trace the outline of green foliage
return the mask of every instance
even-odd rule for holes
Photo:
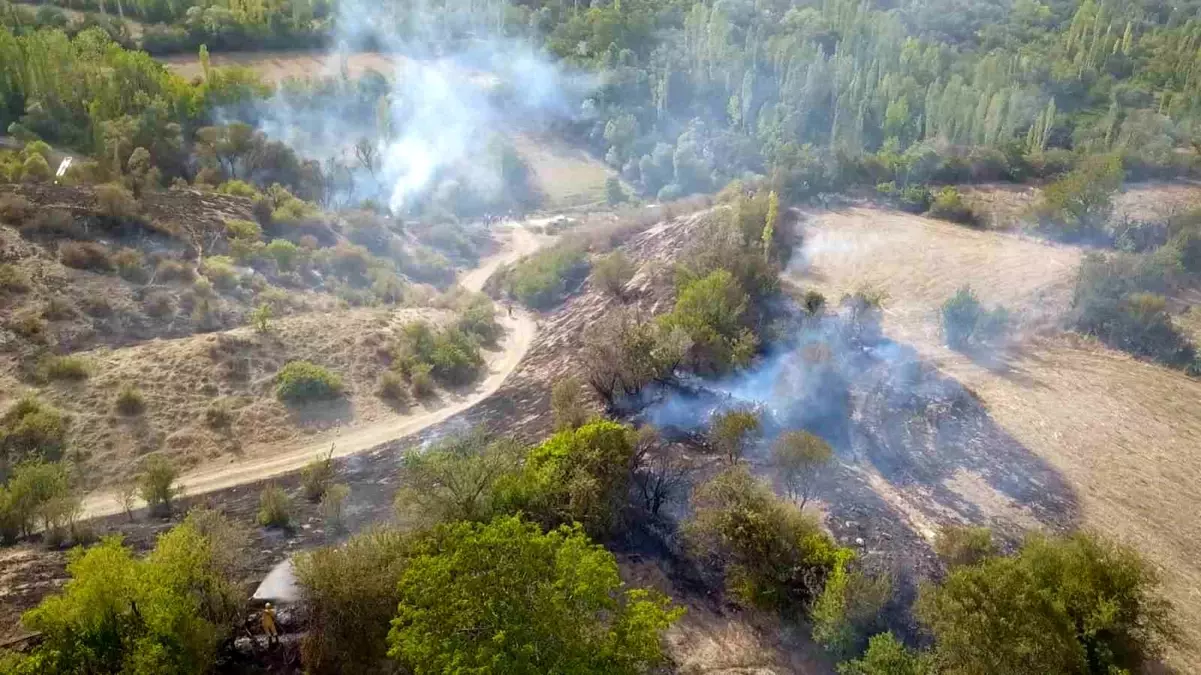
[[[325,368],[306,361],[293,361],[286,364],[277,374],[275,378],[276,385],[275,394],[280,400],[291,403],[302,403],[318,400],[336,398],[342,394],[343,388],[341,377]]]
[[[564,527],[544,534],[539,527],[510,516],[486,524],[461,523],[442,526],[420,544],[400,577],[397,615],[388,634],[389,655],[405,669],[418,673],[435,673],[458,669],[478,673],[534,674],[551,672],[629,674],[643,673],[662,662],[660,634],[682,613],[656,592],[623,589],[613,555],[590,542],[581,529]]]
[[[9,467],[27,459],[55,461],[61,456],[66,444],[68,419],[63,413],[31,396],[27,396],[18,400],[0,418],[0,479],[6,475]]]
[[[506,478],[496,490],[504,512],[522,512],[548,526],[579,522],[592,536],[602,536],[611,532],[616,525],[628,494],[635,450],[635,434],[631,428],[609,421],[594,421],[573,430],[563,430],[529,451],[520,474]]]
[[[334,466],[331,447],[330,455],[316,458],[304,466],[301,471],[301,482],[304,495],[310,502],[320,502],[336,477],[336,471]]]
[[[1159,581],[1151,569],[1134,551],[1084,533],[1061,539],[1032,536],[1014,556],[990,558],[978,564],[954,567],[941,585],[923,588],[917,609],[919,619],[936,639],[935,656],[940,668],[950,672],[1028,673],[1032,672],[1091,673],[1138,672],[1142,666],[1157,659],[1175,634],[1166,602],[1156,596]]]
[[[561,302],[588,274],[589,264],[583,250],[574,246],[560,245],[536,253],[522,260],[507,271],[505,285],[511,295],[524,304],[534,309],[543,310],[551,308]]]
[[[290,271],[294,269],[301,256],[301,252],[299,248],[290,241],[282,239],[274,239],[264,247],[263,252],[276,262],[277,267],[282,271]]]
[[[114,407],[120,414],[128,416],[140,415],[145,409],[146,406],[144,394],[134,384],[126,383],[120,388],[114,402]]]
[[[380,376],[378,380],[376,392],[380,398],[400,406],[408,405],[410,401],[410,395],[403,377],[398,373],[391,371],[384,371]]]
[[[234,179],[226,181],[218,186],[216,190],[218,193],[254,199],[260,196],[258,191],[251,185],[241,180]]]
[[[52,172],[45,158],[39,154],[32,154],[27,157],[22,164],[21,173],[21,180],[24,182],[44,182],[49,180],[52,176]]]
[[[226,256],[212,256],[204,259],[201,268],[203,275],[219,290],[231,290],[237,287],[240,278],[234,267],[234,261]]]
[[[583,399],[584,395],[583,386],[579,380],[573,377],[566,377],[555,382],[551,391],[551,408],[554,419],[555,429],[559,431],[575,429],[583,425],[587,420],[589,415]]]
[[[232,239],[236,239],[252,241],[257,241],[261,240],[262,234],[262,229],[260,225],[253,221],[238,219],[225,220],[225,229],[228,236]]]
[[[160,537],[153,551],[143,560],[136,559],[117,537],[110,537],[89,550],[76,549],[71,553],[67,571],[71,577],[60,594],[52,596],[24,615],[21,622],[30,630],[41,632],[43,641],[30,656],[40,673],[113,672],[165,672],[202,674],[214,668],[218,648],[231,632],[240,610],[241,591],[238,586],[236,559],[230,554],[246,544],[230,536],[231,528],[213,528],[214,517],[191,518]]]
[[[944,337],[948,346],[954,349],[963,350],[971,346],[992,344],[1003,337],[1009,326],[1009,312],[1004,308],[999,306],[991,310],[985,310],[970,287],[965,285],[942,305],[942,320]]]
[[[861,571],[849,568],[852,556],[849,550],[843,549],[838,561],[828,577],[822,591],[810,609],[814,640],[836,656],[845,657],[861,651],[863,638],[880,622],[880,614],[891,595],[892,590],[891,579],[886,576],[870,576]]]
[[[673,311],[658,319],[666,329],[679,328],[687,335],[691,343],[689,358],[694,368],[702,372],[726,372],[729,368],[748,364],[758,345],[757,337],[745,326],[744,319],[750,299],[728,270],[719,269],[702,278],[686,281],[680,288]]]
[[[104,215],[116,219],[128,219],[137,217],[140,211],[140,206],[133,194],[122,185],[115,183],[97,185],[94,191],[99,212]]]
[[[914,652],[908,649],[889,632],[873,636],[869,641],[867,651],[858,659],[842,663],[838,667],[838,675],[932,675],[935,671],[934,665],[929,655]]]
[[[693,514],[684,527],[685,537],[693,554],[722,576],[730,593],[747,604],[767,609],[802,611],[821,595],[830,574],[853,555],[849,550],[838,548],[813,519],[803,514],[795,507],[776,498],[771,489],[752,476],[742,465],[729,468],[695,489],[691,501]]]
[[[172,510],[174,500],[181,490],[174,485],[179,475],[179,469],[170,459],[162,455],[152,455],[146,459],[138,478],[138,490],[141,497],[147,504],[151,512],[160,515],[169,515]]]
[[[620,181],[617,177],[611,176],[606,179],[605,188],[606,200],[609,205],[616,205],[626,201],[627,197],[621,185]]]
[[[38,525],[49,535],[53,530],[72,524],[78,508],[78,498],[72,495],[65,466],[57,463],[47,463],[34,460],[18,464],[5,484],[0,487],[0,541],[11,542],[22,536],[32,535]]]
[[[351,537],[344,545],[319,549],[295,558],[296,574],[309,624],[301,644],[302,661],[307,672],[325,674],[386,672],[387,644],[386,639],[391,619],[395,616],[400,598],[397,584],[413,550],[413,540],[396,530],[376,529]]]
[[[38,366],[38,373],[41,378],[49,380],[62,380],[79,381],[87,379],[91,373],[91,363],[83,357],[65,355],[61,356],[50,355],[40,359]]]
[[[622,298],[625,287],[633,277],[636,271],[635,267],[624,254],[619,251],[615,251],[599,258],[593,265],[591,276],[593,284],[617,298]]]
[[[998,554],[998,549],[992,538],[992,532],[986,527],[949,526],[941,529],[934,543],[934,550],[942,561],[949,567],[978,564]]]
[[[970,226],[975,226],[979,224],[979,219],[969,206],[964,201],[960,192],[952,186],[947,186],[935,193],[927,214],[933,217]]]
[[[272,317],[271,305],[262,302],[251,314],[251,324],[257,332],[264,334],[270,331],[270,321]]]
[[[416,321],[405,325],[392,349],[394,367],[408,374],[412,383],[419,366],[425,366],[436,379],[451,385],[459,385],[468,383],[475,379],[482,369],[484,362],[477,339],[457,326],[449,326],[437,329],[422,321]],[[476,326],[479,322],[468,322],[468,326]]]
[[[771,460],[779,478],[786,488],[789,498],[793,500],[800,499],[799,507],[803,509],[808,500],[812,496],[821,473],[834,459],[833,450],[824,440],[806,431],[790,431],[783,434],[773,443]]]
[[[112,261],[121,277],[132,282],[139,283],[147,281],[147,274],[144,264],[144,258],[141,251],[135,248],[123,247],[112,255]]]
[[[8,263],[0,264],[0,292],[14,294],[27,292],[30,288],[30,281],[27,275],[17,267]]]
[[[427,525],[461,520],[486,521],[498,512],[496,489],[497,482],[518,471],[523,455],[522,449],[512,441],[489,438],[481,428],[469,432],[445,437],[428,448],[416,449],[405,454],[401,466],[396,502],[397,511],[403,520]]]
[[[435,390],[435,383],[431,374],[431,365],[424,363],[417,363],[410,367],[409,377],[412,396],[419,399],[427,398],[433,394]]]
[[[732,465],[737,464],[742,458],[749,446],[753,444],[761,434],[761,421],[758,411],[747,409],[733,409],[715,413],[711,419],[707,434],[710,444]]]
[[[691,347],[691,340],[684,328],[668,325],[664,322],[646,321],[635,312],[623,310],[609,313],[599,325],[595,325],[586,335],[583,353],[587,381],[604,402],[611,404],[622,396],[635,396],[646,386],[655,381],[667,380],[686,359]]]
[[[501,336],[502,328],[496,321],[496,312],[494,304],[487,296],[480,293],[469,293],[457,304],[456,309],[458,316],[456,323],[458,329],[469,336],[473,336],[480,344],[491,345]]]
[[[1099,236],[1112,214],[1114,195],[1122,185],[1123,175],[1120,158],[1111,155],[1087,158],[1078,168],[1044,187],[1041,201],[1035,206],[1034,214],[1043,229],[1064,240],[1076,241]]]
[[[264,488],[260,495],[260,505],[256,521],[261,525],[266,527],[285,528],[289,527],[291,523],[291,500],[283,489],[273,484]]]

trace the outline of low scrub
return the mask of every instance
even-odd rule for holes
[[[40,526],[47,532],[73,523],[78,510],[78,500],[71,492],[65,467],[61,464],[29,461],[18,464],[0,487],[0,541],[10,543],[23,536],[31,536]]]
[[[286,364],[276,375],[276,396],[286,402],[296,403],[335,398],[343,393],[343,384],[340,376],[321,366],[305,361],[294,361]]]
[[[1040,201],[1033,207],[1032,214],[1043,231],[1059,239],[1070,241],[1094,240],[1102,236],[1113,213],[1113,199],[1123,182],[1123,173],[1120,158],[1116,155],[1086,157],[1079,167],[1044,188]]]
[[[22,270],[15,266],[7,263],[4,263],[0,265],[0,293],[10,293],[14,294],[27,292],[30,288],[30,281],[28,277]]]
[[[121,387],[115,399],[114,406],[118,413],[127,416],[135,416],[143,413],[146,407],[145,398],[140,389],[133,385],[127,383]]]
[[[417,321],[404,326],[398,339],[392,350],[395,368],[408,375],[411,382],[418,366],[427,365],[429,374],[438,380],[450,385],[460,385],[473,381],[483,368],[484,362],[477,338],[456,326],[435,328],[425,322]]]
[[[302,468],[301,475],[301,481],[305,498],[311,502],[319,502],[332,484],[335,477],[335,468],[333,463],[332,452],[324,457],[319,457]]]
[[[57,409],[28,395],[14,403],[0,418],[0,478],[4,477],[9,469],[22,461],[31,460],[55,461],[61,456],[66,445],[69,418]]]
[[[291,523],[291,500],[283,489],[273,485],[268,485],[260,495],[260,506],[257,518],[259,524],[266,527],[283,528],[289,527]]]
[[[91,365],[85,358],[74,356],[47,356],[40,361],[38,368],[38,373],[43,379],[52,380],[59,380],[80,381],[88,378],[91,373]]]
[[[1004,308],[999,306],[990,310],[985,310],[975,294],[969,286],[964,286],[942,305],[942,321],[944,337],[948,346],[957,350],[963,350],[973,346],[991,345],[1003,338],[1009,326],[1009,312]]]
[[[598,259],[593,265],[591,279],[596,286],[615,297],[622,298],[626,286],[633,277],[636,271],[635,267],[624,254],[619,251],[614,251]]]
[[[531,308],[541,310],[549,309],[562,301],[588,274],[589,264],[583,250],[577,247],[564,245],[551,248],[528,257],[507,270],[505,284],[510,295]]]
[[[125,219],[137,217],[140,211],[140,205],[132,193],[124,187],[115,183],[110,183],[96,186],[94,192],[97,200],[99,211],[106,216],[117,219]]]
[[[169,459],[161,455],[152,455],[146,461],[138,478],[138,493],[147,504],[151,514],[161,516],[171,515],[175,498],[180,492],[175,483],[179,475],[179,468]]]
[[[93,242],[65,242],[59,245],[59,256],[62,263],[67,266],[77,269],[99,272],[108,272],[113,270],[114,264],[111,251],[104,245]]]
[[[955,187],[947,186],[935,193],[927,215],[936,218],[970,226],[978,226],[980,222],[978,217],[971,208],[965,203],[961,194]]]
[[[36,211],[29,200],[19,195],[5,195],[0,197],[0,222],[19,227],[22,224]]]
[[[382,399],[395,405],[404,406],[410,402],[410,394],[403,376],[393,371],[386,371],[380,375],[377,385],[377,395]]]

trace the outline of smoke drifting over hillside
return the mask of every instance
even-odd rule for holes
[[[503,3],[372,2],[353,0],[339,4],[334,41],[317,87],[285,82],[275,96],[253,113],[258,127],[271,137],[286,142],[303,155],[321,161],[340,203],[371,199],[396,211],[411,210],[429,200],[475,211],[494,205],[520,201],[527,170],[504,136],[515,131],[536,132],[573,117],[593,85],[591,77],[569,74],[527,43],[497,33]],[[378,51],[387,54],[390,72],[367,73],[352,82],[345,63],[352,53]]]

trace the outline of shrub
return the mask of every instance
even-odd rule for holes
[[[175,483],[179,475],[179,470],[171,460],[162,455],[151,455],[146,461],[138,478],[139,494],[147,504],[152,515],[170,516],[174,500],[178,492]]]
[[[85,358],[74,356],[47,356],[40,361],[38,369],[39,374],[42,378],[52,380],[66,380],[79,381],[89,377],[91,370],[91,365]]]
[[[290,241],[282,239],[273,239],[263,250],[264,253],[275,261],[278,268],[282,271],[289,271],[295,268],[296,263],[300,256],[300,250]]]
[[[377,385],[377,394],[380,398],[390,402],[396,405],[408,405],[410,398],[409,391],[407,390],[405,381],[401,375],[392,371],[386,371],[380,375]]]
[[[107,272],[113,270],[113,263],[111,254],[108,248],[101,244],[93,242],[64,242],[59,245],[59,256],[62,263],[67,266],[72,268],[102,272]]]
[[[1001,307],[997,307],[992,310],[985,310],[969,286],[964,286],[942,305],[942,320],[944,337],[948,346],[961,351],[974,344],[990,344],[1003,336],[1008,329],[1009,319],[1008,311]]]
[[[63,413],[31,396],[27,396],[18,400],[0,418],[0,479],[4,476],[8,468],[26,459],[54,461],[60,457],[66,444],[68,419]]]
[[[16,266],[5,263],[0,265],[0,292],[13,293],[22,293],[27,292],[30,288],[30,282],[28,276]]]
[[[938,191],[935,195],[928,212],[928,216],[966,225],[974,226],[979,224],[978,218],[969,206],[964,202],[961,194],[955,187],[947,186]]]
[[[574,289],[586,276],[589,268],[587,259],[582,249],[570,246],[557,246],[532,255],[518,263],[507,272],[507,286],[511,295],[527,306],[536,309],[548,309],[562,301],[570,289]]]
[[[0,221],[19,227],[31,216],[35,213],[35,209],[32,203],[27,199],[19,195],[5,195],[0,197]]]
[[[260,196],[258,191],[251,185],[244,181],[233,179],[222,183],[215,189],[218,193],[247,198],[254,199]]]
[[[344,515],[345,502],[350,492],[349,486],[342,484],[335,484],[328,487],[321,499],[320,505],[322,514],[327,530],[334,532],[339,532],[345,530]]]
[[[146,296],[143,304],[143,308],[147,315],[156,318],[166,318],[175,314],[175,310],[174,300],[169,293],[162,291],[153,291]]]
[[[661,632],[683,613],[657,592],[624,589],[613,554],[592,543],[578,527],[543,532],[538,525],[514,517],[497,519],[488,524],[458,523],[438,527],[403,569],[398,586],[397,616],[388,635],[389,654],[405,672],[518,672],[530,670],[531,654],[538,653],[536,671],[549,673],[650,672],[663,662]]]
[[[792,431],[782,434],[772,446],[772,463],[792,500],[800,499],[799,507],[803,509],[809,499],[813,494],[822,472],[833,460],[833,452],[830,446],[820,438],[808,432],[802,431]]]
[[[287,528],[290,524],[291,501],[284,490],[274,485],[268,485],[260,495],[260,507],[257,517],[257,522],[264,527]]]
[[[473,293],[458,307],[459,316],[456,322],[458,329],[484,344],[494,344],[501,334],[501,328],[495,317],[496,312],[495,307],[491,300],[483,294]]]
[[[343,390],[343,383],[339,376],[325,368],[305,361],[293,361],[286,364],[276,375],[276,396],[285,402],[301,403],[309,401],[339,397]]]
[[[233,419],[233,413],[228,402],[224,399],[220,399],[212,402],[206,409],[204,417],[206,426],[215,429],[228,429],[232,423]]]
[[[859,659],[838,664],[838,675],[933,675],[936,671],[933,663],[928,654],[916,653],[908,649],[889,632],[873,636],[868,643],[868,648]]]
[[[146,405],[144,396],[140,390],[132,384],[126,383],[120,389],[115,399],[115,408],[121,415],[132,416],[141,414],[145,409]]]
[[[262,236],[262,228],[257,222],[238,219],[225,220],[225,227],[227,235],[231,238],[252,241],[259,241]]]
[[[588,412],[585,405],[583,387],[579,380],[573,377],[559,379],[553,386],[551,393],[551,405],[556,431],[575,429],[583,425],[588,419]]]
[[[46,159],[40,154],[31,154],[23,161],[21,172],[21,180],[24,182],[44,182],[48,180],[52,177],[52,171]]]
[[[393,350],[393,355],[398,367],[409,374],[412,381],[414,367],[420,364],[426,365],[434,378],[452,385],[464,384],[473,380],[483,367],[484,362],[478,342],[471,336],[456,326],[450,326],[435,330],[425,322],[417,321],[405,325]]]
[[[303,467],[301,473],[302,488],[306,499],[312,502],[320,501],[328,489],[335,477],[335,469],[332,459],[332,447],[330,454],[324,457],[318,457]]]
[[[635,274],[635,266],[619,251],[615,251],[602,257],[594,263],[592,271],[592,282],[605,291],[618,298],[623,297],[623,290]]]
[[[692,499],[693,516],[684,525],[685,538],[692,553],[723,577],[730,592],[741,601],[761,608],[781,610],[803,610],[821,595],[828,577],[838,565],[845,564],[851,552],[837,547],[816,521],[775,497],[770,488],[755,478],[742,466],[733,466],[695,489]]]
[[[838,657],[845,657],[863,650],[863,639],[881,623],[880,614],[892,593],[891,578],[885,575],[870,576],[858,570],[851,570],[852,552],[843,548],[838,562],[827,579],[821,594],[810,609],[814,640]]]
[[[410,370],[409,376],[411,391],[414,398],[422,399],[431,396],[435,390],[435,384],[431,372],[431,366],[424,363],[413,364]]]
[[[1113,212],[1113,196],[1121,186],[1123,178],[1120,158],[1116,154],[1090,157],[1084,160],[1079,167],[1045,187],[1040,201],[1032,210],[1041,228],[1059,238],[1070,241],[1075,241],[1100,236]]]
[[[160,281],[179,281],[185,283],[190,283],[195,280],[196,274],[194,268],[180,261],[169,259],[163,259],[156,265],[155,278]]]
[[[710,444],[727,459],[730,464],[737,464],[747,449],[761,434],[761,424],[759,412],[747,409],[734,409],[713,414],[707,434]]]
[[[617,177],[611,176],[606,179],[605,190],[606,200],[609,205],[615,205],[623,202],[627,200],[627,196],[621,185],[620,181]]]
[[[117,219],[124,219],[137,217],[140,211],[140,205],[131,192],[121,185],[114,183],[109,183],[95,186],[94,193],[101,213],[106,216]]]
[[[296,575],[309,625],[301,643],[302,660],[306,672],[323,674],[380,672],[386,659],[386,636],[399,602],[398,581],[412,554],[414,539],[394,530],[375,529],[352,537],[343,546],[329,547],[298,555],[295,559]]]
[[[63,209],[41,209],[20,227],[23,236],[40,235],[46,238],[68,238],[83,237],[84,233],[76,224],[74,217],[71,212]]]
[[[121,277],[132,282],[143,282],[148,278],[144,265],[144,259],[141,251],[133,248],[123,247],[113,254],[112,261]]]
[[[66,469],[63,465],[33,460],[17,465],[11,476],[0,490],[0,539],[11,542],[18,537],[33,534],[39,524],[46,530],[62,525],[63,517],[74,514],[58,507],[67,506],[72,502],[79,503],[70,493]]]
[[[694,368],[703,372],[722,373],[735,366],[744,365],[752,358],[758,345],[756,336],[743,324],[750,299],[729,271],[718,269],[701,278],[687,280],[681,285],[673,311],[660,317],[659,322],[666,329],[678,328],[688,335],[691,345],[689,360]]]
[[[1159,581],[1154,571],[1134,551],[1087,534],[1076,534],[1061,539],[1032,535],[1016,555],[990,558],[978,564],[954,567],[941,585],[923,587],[917,606],[917,617],[935,639],[935,659],[949,672],[1048,673],[1093,672],[1100,673],[1135,672],[1158,659],[1176,632],[1170,618],[1168,603],[1157,596]]]
[[[231,290],[238,285],[238,274],[234,268],[233,260],[225,256],[213,256],[204,259],[202,267],[203,275],[217,288],[223,290]]]
[[[407,452],[402,458],[395,504],[402,522],[425,526],[461,520],[486,521],[498,513],[496,489],[498,482],[508,479],[519,468],[524,449],[512,441],[491,438],[479,427],[468,432],[450,434],[437,440],[428,447]]]
[[[949,526],[941,529],[934,543],[934,550],[942,561],[949,567],[978,564],[998,554],[998,549],[993,541],[991,531],[985,527],[971,527]]]

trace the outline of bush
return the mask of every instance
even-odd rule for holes
[[[941,529],[934,543],[934,550],[942,561],[949,567],[978,564],[998,554],[998,549],[993,541],[991,531],[985,527],[947,526]]]
[[[947,186],[936,192],[927,215],[936,218],[971,226],[979,225],[979,220],[970,207],[964,202],[961,194],[955,187]]]
[[[343,384],[339,376],[325,368],[305,361],[293,361],[286,364],[276,375],[276,396],[283,401],[296,403],[335,398],[342,394]]]
[[[275,261],[279,270],[284,271],[288,271],[293,270],[300,256],[300,249],[290,241],[282,239],[273,239],[263,250],[264,253]]]
[[[850,557],[850,551],[838,548],[817,522],[790,505],[777,499],[771,490],[740,465],[732,467],[695,489],[692,499],[693,516],[684,525],[685,538],[692,553],[723,577],[730,592],[742,602],[765,609],[786,610],[804,610],[821,595],[830,574]]]
[[[121,277],[132,282],[144,282],[148,278],[144,265],[144,259],[140,250],[126,247],[117,251],[112,257],[112,261]]]
[[[531,670],[531,654],[538,654],[536,671],[551,673],[646,673],[663,663],[661,632],[683,613],[664,597],[652,591],[624,589],[613,554],[591,543],[578,526],[543,532],[540,527],[514,517],[497,519],[489,524],[459,523],[438,527],[402,570],[398,586],[397,616],[388,635],[389,654],[405,672],[521,672]]]
[[[703,277],[687,279],[681,284],[673,311],[659,318],[660,323],[666,330],[677,328],[686,333],[690,341],[689,360],[693,368],[703,373],[723,373],[734,367],[748,364],[758,346],[757,337],[746,326],[744,322],[750,299],[731,273],[724,269],[717,269]]]
[[[870,640],[867,649],[861,658],[838,665],[838,675],[933,675],[936,671],[930,655],[911,652],[889,632],[873,636]]]
[[[257,517],[257,522],[264,527],[286,528],[290,526],[290,520],[291,502],[284,490],[274,485],[268,485],[260,495],[260,507]]]
[[[126,383],[120,389],[115,399],[115,408],[121,415],[132,416],[138,415],[144,412],[146,406],[144,396],[140,390],[134,385]]]
[[[230,238],[258,242],[262,236],[262,228],[257,222],[238,219],[232,219],[225,222],[226,233]]]
[[[179,475],[179,470],[171,460],[161,455],[151,455],[146,461],[138,478],[139,495],[147,504],[152,515],[164,516],[170,515],[174,500],[178,493],[175,483]]]
[[[233,413],[227,400],[220,399],[211,403],[206,409],[204,417],[206,425],[213,429],[228,429],[231,425],[233,421]]]
[[[1043,230],[1063,240],[1078,241],[1101,236],[1112,214],[1114,195],[1122,185],[1123,175],[1120,158],[1116,155],[1090,157],[1084,160],[1079,167],[1045,187],[1040,202],[1033,208],[1033,214]]]
[[[534,309],[545,310],[554,306],[563,300],[568,292],[576,287],[587,275],[589,267],[587,259],[582,249],[570,246],[556,246],[528,257],[517,264],[507,272],[507,287],[511,295],[524,304]]]
[[[320,506],[326,529],[332,532],[339,532],[345,530],[344,515],[344,504],[350,492],[349,486],[342,484],[335,484],[328,487],[321,499]]]
[[[179,281],[185,283],[190,283],[195,280],[196,276],[195,269],[189,265],[179,261],[170,259],[163,259],[156,265],[155,278],[160,281]]]
[[[214,256],[203,259],[202,269],[204,276],[217,288],[223,290],[230,290],[237,287],[239,279],[238,274],[234,268],[233,260],[225,256]]]
[[[52,171],[46,159],[40,154],[31,154],[23,161],[21,172],[21,180],[24,182],[44,182],[48,180],[53,176]]]
[[[428,447],[407,452],[402,458],[395,502],[397,513],[403,523],[424,526],[463,520],[485,522],[497,514],[500,508],[496,491],[498,483],[511,479],[520,466],[525,450],[513,441],[491,438],[479,427],[468,432],[450,434],[437,440]]]
[[[64,516],[74,517],[78,508],[70,509],[55,508],[62,506],[78,505],[78,500],[71,495],[65,466],[55,463],[47,463],[35,460],[19,463],[0,491],[0,539],[10,543],[20,536],[31,536],[39,525],[47,530],[63,525]]]
[[[425,322],[417,321],[405,325],[393,350],[393,355],[397,368],[409,373],[411,382],[416,365],[425,365],[436,379],[451,385],[460,385],[473,381],[483,368],[484,362],[478,342],[473,337],[456,326],[435,329]]]
[[[410,401],[410,396],[403,377],[398,373],[391,371],[386,371],[380,375],[377,385],[377,395],[381,398],[394,404],[402,406],[407,405]]]
[[[593,265],[592,274],[593,283],[605,291],[616,297],[621,298],[625,287],[633,277],[636,271],[634,266],[620,251],[615,251],[607,255],[603,256]]]
[[[413,540],[400,532],[384,529],[375,529],[352,537],[342,546],[324,548],[298,555],[295,560],[296,575],[309,625],[301,643],[301,653],[305,671],[318,674],[383,672],[387,654],[386,636],[400,599],[398,588],[399,579],[412,554]]]
[[[724,455],[727,461],[732,465],[739,462],[747,449],[761,434],[761,424],[759,412],[749,409],[733,409],[713,414],[706,434],[709,442],[717,451]]]
[[[457,309],[459,314],[456,325],[459,330],[473,337],[480,343],[490,345],[494,344],[501,334],[501,327],[496,321],[494,304],[488,297],[482,294],[475,293],[467,296]]]
[[[140,211],[140,205],[131,192],[121,185],[114,183],[109,183],[96,186],[94,192],[100,212],[104,215],[116,219],[125,219],[137,217]]]
[[[192,517],[159,537],[152,553],[139,559],[114,536],[87,550],[78,549],[70,555],[68,565],[69,579],[59,594],[48,597],[21,619],[26,628],[39,633],[42,640],[30,656],[38,673],[80,672],[80,663],[94,672],[197,673],[208,672],[215,666],[218,650],[230,636],[241,613],[240,567],[235,553],[244,549],[248,543],[231,535],[231,527],[213,527],[213,517],[204,522]]]
[[[27,396],[14,403],[0,418],[0,480],[6,476],[8,468],[26,459],[55,461],[60,457],[66,445],[68,419],[63,413],[31,396]]]
[[[233,179],[222,183],[215,189],[218,193],[247,198],[254,199],[260,196],[258,191],[251,185],[244,181]]]
[[[5,263],[0,265],[0,292],[11,293],[22,293],[27,292],[30,288],[30,282],[28,276],[16,266]]]
[[[15,226],[19,227],[31,216],[35,213],[35,209],[32,203],[27,199],[19,195],[5,195],[0,197],[0,221]]]
[[[162,291],[153,291],[146,296],[143,305],[143,309],[147,315],[156,318],[166,318],[174,315],[175,311],[174,301],[172,297],[169,293]]]
[[[411,391],[413,397],[419,399],[423,399],[432,395],[435,390],[435,384],[431,372],[431,368],[428,364],[418,363],[411,367],[409,375]]]
[[[985,345],[990,344],[1003,337],[1009,326],[1009,315],[1007,310],[999,306],[990,311],[984,309],[974,293],[969,286],[964,286],[942,305],[942,320],[944,337],[948,346],[954,349],[963,350],[972,345]]]
[[[91,369],[90,363],[82,357],[70,356],[47,356],[40,361],[38,369],[41,378],[51,380],[65,380],[80,381],[89,377]]]
[[[305,498],[312,502],[318,502],[322,499],[335,477],[335,469],[332,459],[332,447],[330,454],[325,457],[318,457],[303,467],[301,473],[302,486]]]
[[[109,249],[104,245],[93,242],[64,242],[59,245],[59,256],[62,263],[67,266],[78,269],[102,272],[107,272],[113,270],[113,260]]]
[[[583,425],[587,420],[589,416],[584,400],[584,393],[582,384],[574,376],[558,380],[553,386],[551,393],[551,406],[556,431],[575,429]]]
[[[941,585],[923,587],[917,607],[918,618],[935,639],[935,659],[947,672],[1047,673],[1092,673],[1140,672],[1145,665],[1155,662],[1175,633],[1168,603],[1157,596],[1159,581],[1153,570],[1132,550],[1083,533],[1060,539],[1032,535],[1016,555],[990,558],[978,564],[954,567]]]

